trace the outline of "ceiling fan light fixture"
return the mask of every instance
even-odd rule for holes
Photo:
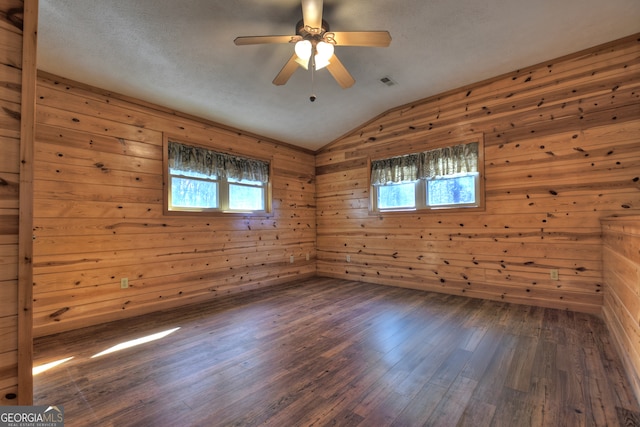
[[[311,56],[312,50],[312,45],[311,41],[307,40],[301,40],[296,42],[294,47],[296,55],[301,59],[304,60],[306,59],[308,61]]]
[[[317,70],[321,69],[329,65],[330,59],[334,53],[334,45],[323,41],[321,41],[316,44],[315,68]]]
[[[324,68],[331,64],[330,63],[328,60],[321,59],[318,59],[318,57],[317,55],[314,59],[315,68],[313,69],[316,70],[316,71]]]
[[[306,70],[308,70],[308,66],[309,60],[305,60],[299,57],[298,56],[295,60],[296,63]]]
[[[314,70],[319,70],[326,67],[330,64],[330,59],[334,53],[334,48],[333,44],[322,41],[316,42],[306,39],[296,42],[294,49],[297,57],[295,61],[307,71],[309,66],[309,61],[313,53],[315,52],[314,60],[313,62]]]

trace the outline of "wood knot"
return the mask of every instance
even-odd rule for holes
[[[64,307],[60,309],[49,315],[50,318],[54,319],[60,316],[66,312],[70,310],[70,308],[68,307]]]
[[[8,116],[14,119],[19,120],[21,119],[21,115],[20,112],[9,109],[5,107],[2,107],[3,110],[7,115]]]

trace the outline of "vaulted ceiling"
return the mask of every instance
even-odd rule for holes
[[[311,73],[299,68],[285,86],[275,86],[271,82],[294,51],[291,44],[235,46],[234,37],[245,35],[294,35],[296,22],[302,18],[300,0],[39,0],[38,68],[67,78],[171,108],[189,114],[312,150],[318,149],[386,110],[429,96],[633,34],[640,31],[640,1],[632,0],[324,0],[324,17],[333,31],[389,30],[393,39],[388,48],[356,47],[336,47],[336,54],[355,79],[355,86],[343,90],[324,69],[316,72],[312,82]],[[388,86],[379,81],[386,77],[396,84]],[[308,99],[312,93],[318,97],[313,103]]]

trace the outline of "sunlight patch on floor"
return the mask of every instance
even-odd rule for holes
[[[92,356],[90,358],[96,358],[108,354],[119,351],[136,346],[153,341],[163,338],[181,328],[177,327],[175,328],[153,334],[143,337],[121,343],[114,346]]]
[[[64,363],[74,358],[72,357],[74,356],[58,360],[45,364],[33,367],[32,372],[33,375],[37,375]]]

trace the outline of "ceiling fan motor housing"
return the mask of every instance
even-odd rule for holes
[[[321,38],[325,33],[329,31],[329,24],[323,18],[321,28],[317,29],[309,27],[305,27],[303,20],[300,20],[296,25],[296,34],[304,38],[318,36]]]

